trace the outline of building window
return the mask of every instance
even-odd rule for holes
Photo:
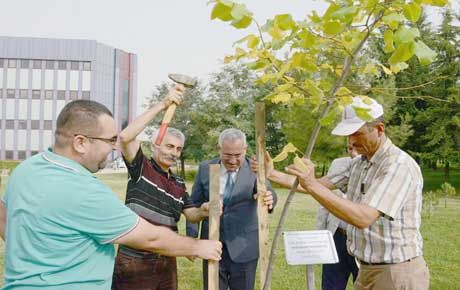
[[[9,59],[8,62],[8,68],[16,68],[16,60],[14,59]]]
[[[58,64],[58,69],[61,70],[66,70],[67,68],[67,62],[65,61],[59,61]]]
[[[46,63],[46,69],[54,70],[55,61],[53,60],[47,60]]]
[[[21,68],[23,68],[28,69],[29,67],[29,60],[21,60]]]
[[[45,93],[45,99],[53,99],[53,91],[51,90],[46,90]]]
[[[58,91],[57,92],[57,99],[60,100],[65,100],[65,92],[64,90],[60,90]]]
[[[4,59],[0,59],[0,68],[3,68],[4,64]]]
[[[27,120],[18,120],[18,128],[19,130],[23,130],[27,129]]]
[[[14,129],[14,120],[6,120],[6,129]]]
[[[129,112],[130,111],[129,104],[129,80],[123,80],[122,95],[123,104],[122,111],[122,122],[121,124],[123,130],[128,124]]]
[[[77,100],[78,98],[78,91],[70,91],[70,100]]]
[[[79,70],[79,65],[78,61],[71,61],[71,70]]]
[[[83,62],[83,70],[86,71],[91,71],[91,62]]]
[[[32,99],[40,99],[41,97],[41,91],[39,90],[32,90]]]
[[[28,96],[28,90],[24,89],[21,89],[20,92],[20,98],[27,98]]]
[[[14,159],[13,158],[13,151],[9,150],[5,151],[5,159],[10,160]]]
[[[89,100],[90,98],[90,91],[82,91],[82,99],[84,99]]]
[[[34,60],[33,63],[33,69],[41,69],[42,67],[42,61],[40,60]]]
[[[39,128],[39,120],[31,120],[31,129],[34,130],[38,130]]]
[[[44,120],[44,129],[47,130],[51,130],[52,128],[52,120]]]
[[[26,151],[18,151],[18,158],[19,160],[23,160],[26,159]]]
[[[31,151],[31,156],[35,155],[39,153],[38,151]]]
[[[15,90],[13,89],[8,89],[7,92],[7,98],[15,98]]]

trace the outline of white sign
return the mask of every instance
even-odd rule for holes
[[[286,260],[289,265],[303,265],[326,264],[331,264],[336,263],[339,261],[334,242],[331,232],[324,230],[316,230],[314,231],[297,231],[285,232],[283,233],[285,249]]]

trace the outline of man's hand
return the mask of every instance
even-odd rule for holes
[[[161,103],[163,104],[164,109],[168,108],[170,105],[174,103],[174,104],[179,105],[182,103],[182,97],[185,90],[185,89],[184,85],[180,84],[176,84],[175,86],[171,87],[171,88],[166,96],[162,101]]]
[[[288,166],[285,170],[288,174],[294,175],[298,177],[299,183],[304,189],[308,191],[311,186],[312,185],[317,182],[316,178],[315,177],[315,166],[309,159],[303,158],[299,160],[304,164],[298,164],[296,165],[295,163]]]
[[[213,260],[218,261],[221,259],[222,249],[222,245],[220,241],[208,240],[197,240],[198,245],[197,243],[196,255],[200,258],[207,260]]]
[[[200,215],[204,218],[209,217],[210,203],[208,202],[204,202],[200,207]],[[221,216],[223,211],[223,205],[222,201],[220,201],[220,205],[218,211],[219,216]]]
[[[266,205],[269,211],[273,209],[274,202],[273,193],[270,191],[269,190],[265,191],[260,190],[254,195],[254,199],[257,199],[259,195],[261,195],[263,199],[265,207]]]
[[[266,150],[265,153],[265,174],[267,178],[270,177],[274,169],[274,167],[272,159],[270,155]],[[250,166],[252,171],[256,174],[258,173],[258,162],[255,156],[251,156],[253,157],[250,157]]]

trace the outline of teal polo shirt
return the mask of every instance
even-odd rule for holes
[[[139,220],[138,216],[123,204],[110,189],[77,162],[48,151],[32,157],[23,162],[15,169],[10,177],[2,200],[7,211],[6,239],[4,265],[4,290],[18,289],[23,290],[35,289],[64,290],[109,290],[111,286],[115,255],[113,241],[135,228]]]

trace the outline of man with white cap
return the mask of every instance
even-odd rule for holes
[[[347,242],[348,250],[360,263],[359,275],[354,285],[355,289],[412,289],[423,290],[429,288],[429,272],[422,255],[422,237],[420,232],[423,178],[418,164],[406,153],[393,144],[389,138],[385,136],[385,126],[383,120],[383,108],[374,99],[354,97],[352,104],[346,106],[341,121],[332,132],[334,135],[348,136],[350,143],[362,157],[354,159],[348,168],[334,175],[316,179],[314,173],[314,165],[309,159],[302,159],[307,169],[292,165],[285,169],[288,174],[277,171],[269,164],[267,170],[268,179],[289,187],[294,181],[295,177],[299,178],[299,191],[311,194],[316,200],[333,214],[348,223],[347,234]],[[335,195],[330,189],[341,188],[347,185],[347,199]],[[367,122],[358,117],[357,111],[369,115],[372,121]]]

